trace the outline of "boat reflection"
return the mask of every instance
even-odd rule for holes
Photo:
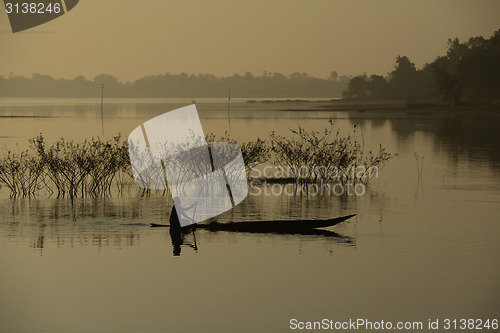
[[[274,230],[255,228],[248,230],[212,230],[226,228],[249,229],[248,221],[271,220],[281,215],[293,215],[287,208],[283,214],[278,212],[273,215],[268,212],[269,207],[277,206],[280,202],[279,198],[274,201],[267,199],[267,205],[263,205],[250,196],[246,203],[238,206],[237,211],[221,218],[217,224],[197,225],[195,233],[191,230],[186,230],[180,233],[169,232],[168,228],[157,230],[150,227],[152,221],[157,222],[159,226],[165,226],[165,216],[170,207],[166,206],[164,197],[148,197],[144,198],[76,199],[73,206],[67,199],[32,199],[0,200],[0,243],[7,242],[25,243],[29,247],[38,250],[41,256],[47,248],[71,248],[94,247],[99,251],[108,247],[119,249],[140,246],[145,242],[158,241],[165,245],[168,253],[171,245],[173,255],[178,257],[183,249],[186,253],[191,253],[191,249],[198,251],[200,239],[207,245],[227,239],[224,233],[236,242],[250,235],[264,239],[274,238],[299,243],[311,241],[343,246],[355,246],[355,239],[324,228]],[[310,216],[322,216],[321,211],[314,207],[306,211],[304,221]],[[258,216],[248,214],[255,211],[259,212]],[[73,220],[74,214],[75,209],[77,220]],[[294,216],[298,221],[302,217]]]
[[[218,233],[229,232],[233,233],[235,232],[239,233],[262,234],[289,235],[316,236],[320,236],[324,237],[331,238],[337,243],[342,244],[355,245],[354,238],[349,236],[343,235],[339,233],[323,229],[306,229],[304,230],[295,230],[289,231],[283,230],[275,231],[253,230],[247,230],[243,231],[237,230],[207,230],[208,232],[213,233]]]
[[[169,228],[169,232],[173,249],[173,256],[181,256],[181,247],[182,245],[193,248],[196,253],[198,249],[196,238],[195,231],[188,228]],[[193,243],[185,241],[185,235],[191,233],[192,231],[194,242]]]
[[[355,246],[355,241],[353,237],[348,236],[332,231],[321,229],[298,230],[290,231],[260,231],[251,230],[253,231],[229,230],[205,230],[201,229],[201,232],[207,234],[229,233],[248,234],[288,235],[293,236],[310,236],[314,238],[319,237],[325,237],[331,239],[337,244],[351,246]],[[188,247],[194,249],[195,252],[198,252],[198,247],[196,239],[196,228],[191,227],[185,228],[168,228],[173,249],[173,256],[180,256],[181,254],[182,247]],[[192,234],[192,241],[186,241],[186,236]]]

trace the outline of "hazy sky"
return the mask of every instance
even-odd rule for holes
[[[81,0],[78,6],[67,14],[51,22],[23,32],[12,34],[5,11],[0,14],[0,74],[7,75],[11,72],[26,75],[36,72],[70,78],[81,75],[91,78],[100,73],[109,73],[123,80],[132,80],[146,75],[160,73],[210,73],[221,76],[250,71],[259,76],[264,71],[284,73],[305,72],[312,76],[327,77],[333,69],[340,74],[385,74],[392,69],[395,57],[399,54],[408,56],[419,66],[431,61],[439,54],[445,54],[447,38],[458,37],[463,40],[480,35],[488,37],[500,27],[500,1],[473,0],[469,1],[452,0],[420,1],[385,0],[368,1],[300,0],[176,0]]]

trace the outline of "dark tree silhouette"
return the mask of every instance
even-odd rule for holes
[[[375,97],[376,98],[386,98],[390,97],[391,92],[390,91],[390,86],[386,79],[384,77],[377,75],[374,74],[370,76],[370,95]]]
[[[391,73],[391,77],[390,84],[393,90],[393,95],[397,98],[407,98],[411,96],[415,95],[415,83],[417,79],[417,70],[414,63],[412,63],[408,57],[404,56],[396,56],[396,62],[395,69]]]
[[[349,98],[363,98],[368,96],[370,91],[370,83],[365,75],[361,76],[357,76],[351,79],[348,85],[348,89],[344,94],[343,96]]]
[[[463,43],[456,39],[448,41],[448,48],[446,56],[439,57],[430,65],[439,94],[443,100],[456,104],[460,103],[463,97],[471,102],[479,102],[486,99],[490,104],[492,99],[500,97],[500,30],[497,30],[489,40],[482,37],[474,37]]]
[[[497,30],[491,38],[475,37],[464,43],[460,42],[458,38],[448,40],[448,48],[445,56],[438,56],[433,62],[424,65],[422,69],[417,69],[414,63],[406,56],[397,56],[395,66],[388,79],[378,75],[372,75],[368,80],[366,75],[353,78],[348,85],[348,90],[342,95],[347,98],[382,98],[405,99],[409,102],[413,102],[417,99],[431,99],[437,96],[447,103],[454,105],[460,104],[464,98],[469,102],[477,102],[486,101],[490,104],[493,98],[500,98],[500,30]]]

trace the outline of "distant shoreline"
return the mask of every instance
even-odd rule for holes
[[[451,106],[445,104],[438,100],[422,102],[409,102],[405,100],[346,99],[329,97],[313,98],[304,97],[300,98],[282,98],[278,97],[272,98],[239,98],[231,98],[230,103],[242,103],[249,109],[253,105],[257,106],[272,105],[273,111],[296,112],[345,112],[362,117],[400,115],[404,113],[408,115],[416,115],[447,114],[451,112],[455,114],[475,114],[479,112],[483,114],[493,113],[500,114],[500,100],[493,100],[491,104],[466,104]],[[97,98],[61,98],[39,97],[0,97],[0,108],[5,107],[29,105],[63,105],[74,102],[78,104],[94,104],[101,101]],[[144,103],[189,104],[194,102],[205,103],[228,103],[227,98],[171,98],[156,98],[142,97],[119,98],[111,97],[104,100],[105,104],[135,103],[140,104]]]
[[[481,112],[500,112],[500,101],[494,101],[490,104],[466,104],[450,106],[439,102],[417,103],[412,103],[402,100],[364,100],[342,99],[333,99],[329,101],[296,99],[291,99],[283,100],[279,99],[271,100],[267,99],[262,101],[248,100],[247,103],[252,104],[276,104],[291,105],[292,107],[280,109],[276,111],[315,111],[326,112],[330,111],[335,112],[346,112],[364,114],[389,113],[394,112],[400,113],[406,111],[407,114],[422,114],[443,113],[456,112],[460,113]]]

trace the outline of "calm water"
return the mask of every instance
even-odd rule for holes
[[[428,319],[461,318],[500,319],[500,134],[496,128],[500,117],[482,113],[471,116],[453,116],[444,112],[406,113],[383,113],[328,111],[300,111],[304,105],[248,103],[237,100],[231,102],[231,135],[243,141],[267,136],[272,129],[284,135],[299,124],[305,128],[322,130],[330,117],[341,135],[354,135],[369,151],[381,144],[390,152],[399,154],[388,163],[362,196],[339,197],[334,195],[276,195],[277,188],[250,189],[251,195],[240,206],[220,217],[220,221],[264,220],[280,218],[323,218],[357,213],[356,217],[319,235],[283,235],[196,231],[196,246],[193,235],[187,235],[180,257],[174,257],[168,230],[149,228],[149,222],[164,222],[172,204],[160,195],[142,199],[133,188],[121,197],[78,200],[72,205],[65,199],[45,198],[34,200],[10,199],[4,189],[0,193],[0,332],[286,332],[293,317],[301,321],[365,319],[373,321],[423,321],[425,326]],[[12,149],[28,147],[27,139],[42,133],[49,142],[61,137],[78,140],[102,135],[99,100],[0,100],[0,145]],[[108,100],[104,109],[104,137],[110,137],[119,133],[125,136],[142,122],[159,114],[190,103],[186,100]],[[197,104],[204,130],[220,135],[229,130],[226,100],[198,100]],[[424,157],[422,176],[419,181],[415,153]]]

